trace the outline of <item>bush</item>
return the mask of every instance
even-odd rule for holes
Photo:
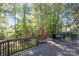
[[[65,34],[65,38],[68,38],[72,40],[76,39],[77,34],[75,34],[71,32],[66,32],[68,33],[61,33],[63,37]]]

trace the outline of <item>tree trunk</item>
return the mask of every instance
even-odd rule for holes
[[[23,37],[28,37],[27,31],[28,33],[26,25],[26,15],[25,4],[23,4],[23,30],[24,34],[23,32]]]
[[[15,32],[16,34],[16,4],[14,2],[14,26]],[[17,35],[15,34],[15,38],[17,38]]]

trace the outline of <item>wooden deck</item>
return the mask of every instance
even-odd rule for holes
[[[78,43],[79,45],[78,40],[76,44],[76,41],[71,42],[73,41],[66,41],[58,43],[56,43],[52,41],[47,41],[44,43],[40,44],[37,46],[33,47],[29,49],[27,49],[23,51],[16,53],[10,56],[78,56],[79,54],[79,46]]]

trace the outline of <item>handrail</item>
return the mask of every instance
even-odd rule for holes
[[[15,39],[5,40],[1,42],[0,43],[0,56],[5,56],[13,54],[17,52],[25,49],[36,45],[36,41],[32,39],[38,39],[36,38],[17,38]],[[35,41],[35,43],[31,42],[34,41]]]

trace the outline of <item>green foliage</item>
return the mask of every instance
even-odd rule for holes
[[[38,36],[40,28],[44,25],[45,31],[46,29],[47,34],[55,33],[59,33],[57,32],[62,33],[63,31],[63,29],[68,28],[72,29],[70,31],[74,33],[76,32],[77,34],[77,28],[75,24],[72,24],[77,21],[78,21],[79,16],[75,14],[78,13],[79,5],[79,4],[73,4],[69,3],[71,4],[61,3],[52,3],[54,4],[50,3],[51,4],[47,3],[43,4],[44,3],[29,4],[22,4],[18,3],[12,4],[8,3],[6,4],[2,4],[0,7],[0,25],[1,23],[0,27],[0,33],[4,33],[4,37],[6,34],[10,37],[24,37],[31,36],[33,32],[36,36],[36,33]],[[11,27],[9,26],[7,22],[8,22],[7,20],[8,16],[9,18],[11,17],[14,21],[13,23],[15,24],[11,26],[13,27]],[[1,29],[2,28],[6,28],[6,31],[5,29]]]

